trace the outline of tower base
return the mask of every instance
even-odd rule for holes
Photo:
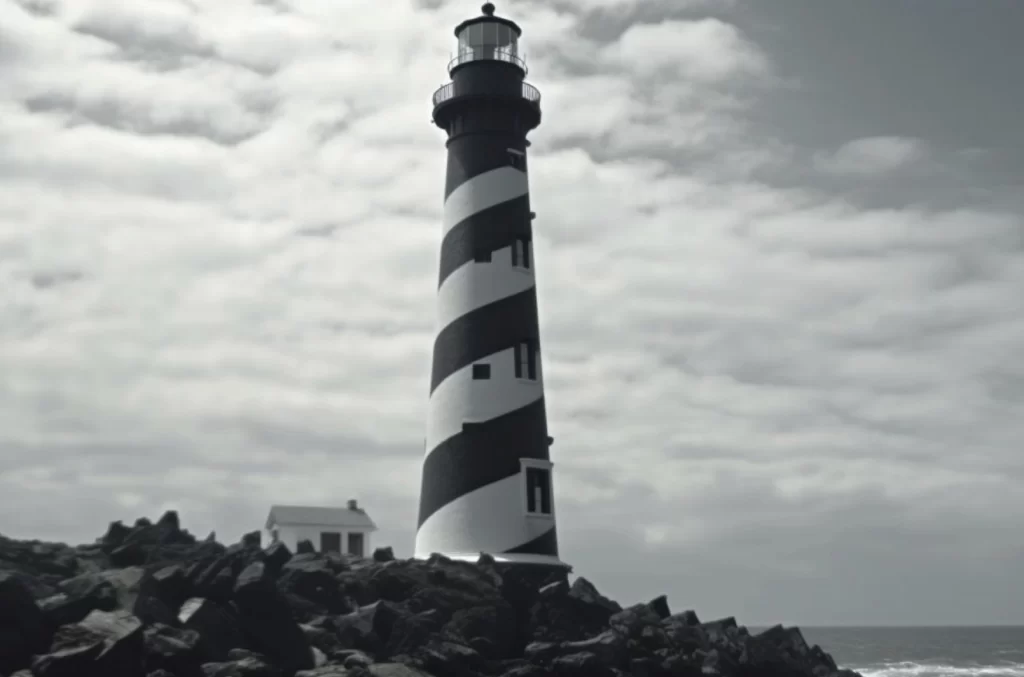
[[[513,578],[533,590],[553,582],[560,581],[568,582],[568,576],[572,571],[572,567],[553,556],[547,555],[506,553],[489,555],[494,559],[495,568],[503,578]],[[438,553],[451,560],[474,563],[480,559],[482,553]],[[424,556],[417,554],[414,559],[428,560],[430,555]]]

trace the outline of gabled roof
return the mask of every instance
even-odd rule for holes
[[[276,505],[271,507],[266,524],[267,529],[272,525],[310,525],[352,528],[373,531],[378,529],[372,520],[362,508],[313,507]]]

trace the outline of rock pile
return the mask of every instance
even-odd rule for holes
[[[258,532],[227,548],[210,537],[201,542],[180,527],[176,513],[168,512],[155,524],[141,518],[131,529],[116,521],[95,544],[76,547],[0,538],[0,676],[9,677],[665,677],[731,676],[744,677],[854,677],[817,646],[809,647],[798,629],[778,626],[753,636],[731,618],[702,623],[692,611],[672,614],[664,597],[625,608],[601,595],[585,578],[553,580],[543,584],[501,567],[486,555],[473,565],[436,556],[426,561],[395,560],[389,548],[376,551],[371,559],[316,554],[307,543],[294,555],[281,543],[260,548]]]

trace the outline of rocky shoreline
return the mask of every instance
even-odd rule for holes
[[[483,557],[474,565],[436,556],[426,561],[396,560],[386,547],[367,559],[317,554],[307,541],[294,554],[279,543],[262,549],[258,531],[227,548],[211,536],[202,542],[180,527],[177,513],[169,512],[154,524],[143,518],[130,528],[116,521],[95,544],[77,546],[0,538],[0,677],[686,677],[857,677],[857,673],[841,670],[822,648],[808,646],[799,629],[776,626],[754,636],[732,618],[701,622],[693,611],[672,614],[665,596],[624,608],[601,595],[584,577],[538,584]]]

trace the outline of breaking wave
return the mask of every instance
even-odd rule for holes
[[[903,661],[852,668],[866,677],[1024,677],[1024,663],[1007,662],[1002,664],[998,662],[974,665],[955,665],[920,663]]]

